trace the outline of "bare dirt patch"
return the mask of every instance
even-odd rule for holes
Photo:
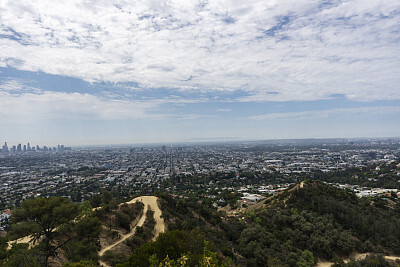
[[[99,253],[99,257],[103,256],[106,251],[110,250],[115,248],[123,242],[134,235],[138,226],[142,226],[146,218],[146,213],[149,206],[154,212],[154,216],[156,223],[154,230],[154,234],[153,241],[157,238],[159,234],[165,231],[165,224],[163,218],[161,218],[162,213],[159,207],[158,202],[158,198],[154,196],[141,196],[143,197],[138,197],[126,203],[126,204],[130,204],[139,201],[144,204],[144,208],[142,216],[138,220],[136,224],[129,233],[125,234],[121,234],[120,238],[115,242],[111,244],[105,246],[100,249]],[[100,266],[108,266],[105,262],[99,261]]]

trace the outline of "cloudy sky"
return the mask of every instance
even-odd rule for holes
[[[290,0],[206,1],[170,0],[166,1],[146,0],[71,0],[67,1],[35,0],[29,1],[1,0],[0,5],[0,142],[50,144],[64,143],[69,145],[185,141],[216,139],[230,140],[292,138],[353,137],[400,137],[400,0]]]

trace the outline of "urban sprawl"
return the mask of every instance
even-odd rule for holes
[[[103,190],[110,190],[122,199],[141,194],[153,194],[158,191],[170,193],[177,197],[189,197],[194,194],[204,198],[210,198],[213,206],[221,206],[225,200],[218,196],[225,190],[241,194],[241,203],[257,201],[288,187],[292,184],[316,175],[344,171],[350,169],[360,169],[373,166],[369,180],[376,181],[385,175],[398,176],[397,182],[400,186],[400,172],[398,167],[382,173],[380,169],[391,164],[398,164],[400,152],[400,139],[317,139],[313,140],[283,140],[251,142],[157,145],[137,145],[93,147],[66,147],[62,145],[55,147],[19,145],[9,147],[6,142],[0,151],[0,204],[4,217],[8,210],[27,198],[42,196],[61,196],[68,197],[77,202],[89,199]],[[398,193],[397,188],[376,188],[340,183],[332,183],[337,186],[356,191],[359,196],[369,196]],[[351,178],[358,178],[355,173]]]

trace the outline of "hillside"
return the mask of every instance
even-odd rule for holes
[[[177,260],[183,255],[193,254],[201,258],[201,245],[204,240],[208,240],[212,246],[219,264],[230,262],[242,266],[309,266],[316,265],[318,261],[333,262],[344,265],[341,260],[348,258],[356,253],[379,253],[392,256],[400,254],[400,215],[391,208],[373,199],[360,199],[352,192],[336,188],[318,181],[310,181],[294,187],[269,199],[255,208],[237,216],[224,216],[215,210],[202,205],[201,201],[193,199],[173,199],[166,195],[160,197],[163,214],[168,229],[174,233],[168,232],[169,240],[173,240],[170,245],[167,238],[158,239],[155,243],[138,248],[124,266],[137,266],[139,259],[149,264],[150,255],[157,255],[159,262],[167,255],[160,247],[170,246],[177,249],[174,258],[168,253],[169,259]],[[201,242],[197,242],[196,248],[182,246],[185,238],[190,239],[197,235]],[[188,266],[195,266],[197,261],[192,261]],[[378,260],[372,256],[365,260]],[[395,256],[387,259],[396,260]]]
[[[317,258],[333,260],[346,257],[355,252],[367,252],[382,253],[388,255],[400,255],[400,221],[399,214],[392,209],[368,199],[360,199],[351,192],[333,187],[320,182],[306,182],[302,188],[298,187],[294,190],[287,191],[271,199],[261,207],[246,214],[245,219],[246,228],[242,231],[238,240],[238,249],[248,261],[249,265],[262,265],[267,262],[291,266],[302,259],[302,254],[312,252],[314,264]]]
[[[100,238],[102,246],[98,253],[102,260],[99,261],[101,266],[109,266],[110,263],[112,266],[115,260],[113,255],[117,255],[120,258],[119,261],[125,257],[128,257],[132,250],[128,244],[131,239],[138,236],[138,229],[143,229],[146,225],[149,215],[154,218],[154,223],[151,227],[149,239],[155,240],[159,234],[165,231],[164,221],[161,217],[161,211],[158,205],[158,198],[154,196],[142,196],[131,200],[131,201],[121,204],[120,207],[138,204],[144,206],[140,216],[137,216],[133,221],[129,220],[129,232],[118,235],[117,239],[107,243],[107,233],[104,233],[103,238]],[[111,260],[109,263],[103,261]],[[104,258],[104,255],[108,255],[108,257]]]
[[[49,255],[49,266],[95,266],[99,263],[105,266],[184,266],[237,266],[315,266],[330,266],[334,263],[338,266],[366,266],[370,262],[375,262],[373,266],[395,266],[396,256],[400,255],[400,214],[393,204],[374,198],[358,198],[353,192],[337,188],[318,181],[306,181],[265,200],[237,215],[227,214],[209,206],[206,200],[194,198],[176,199],[167,194],[138,197],[128,202],[118,205],[105,193],[102,197],[103,207],[93,210],[87,202],[78,207],[66,199],[44,199],[32,200],[21,205],[27,210],[19,210],[15,214],[25,214],[33,204],[42,208],[51,203],[61,210],[69,211],[62,214],[59,225],[50,234],[54,239],[49,244],[53,247],[66,242],[60,251],[52,250],[47,255],[40,245],[30,249],[23,245],[13,247],[10,251],[0,254],[4,263],[9,266],[16,262],[26,261],[30,263],[21,266],[43,266],[40,261]],[[15,220],[10,236],[27,229],[21,221]],[[342,261],[356,255],[360,261]],[[386,255],[386,258],[374,254]],[[32,226],[34,221],[27,222]],[[30,228],[34,231],[38,226]]]
[[[89,202],[84,202],[79,206],[65,198],[43,198],[31,199],[22,203],[22,207],[16,210],[8,237],[14,241],[0,240],[0,266],[64,266],[65,264],[73,266],[74,262],[85,262],[84,266],[96,266],[97,262],[102,266],[112,266],[127,259],[136,247],[156,238],[164,229],[164,220],[162,219],[157,196],[146,196],[138,197],[118,205],[108,193],[103,193],[102,207],[92,208]],[[31,239],[36,238],[36,243]]]

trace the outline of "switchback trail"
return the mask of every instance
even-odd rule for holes
[[[130,204],[134,203],[138,201],[143,202],[144,206],[143,214],[142,215],[138,222],[135,226],[128,234],[122,235],[120,239],[114,243],[103,248],[99,252],[99,257],[103,256],[105,252],[111,249],[134,235],[138,226],[142,226],[146,218],[146,213],[149,205],[150,209],[154,211],[154,218],[156,222],[154,229],[154,236],[152,240],[155,240],[159,234],[165,232],[165,225],[164,221],[161,217],[162,213],[158,205],[158,198],[154,196],[140,196],[125,203]],[[110,266],[100,260],[100,266]]]

